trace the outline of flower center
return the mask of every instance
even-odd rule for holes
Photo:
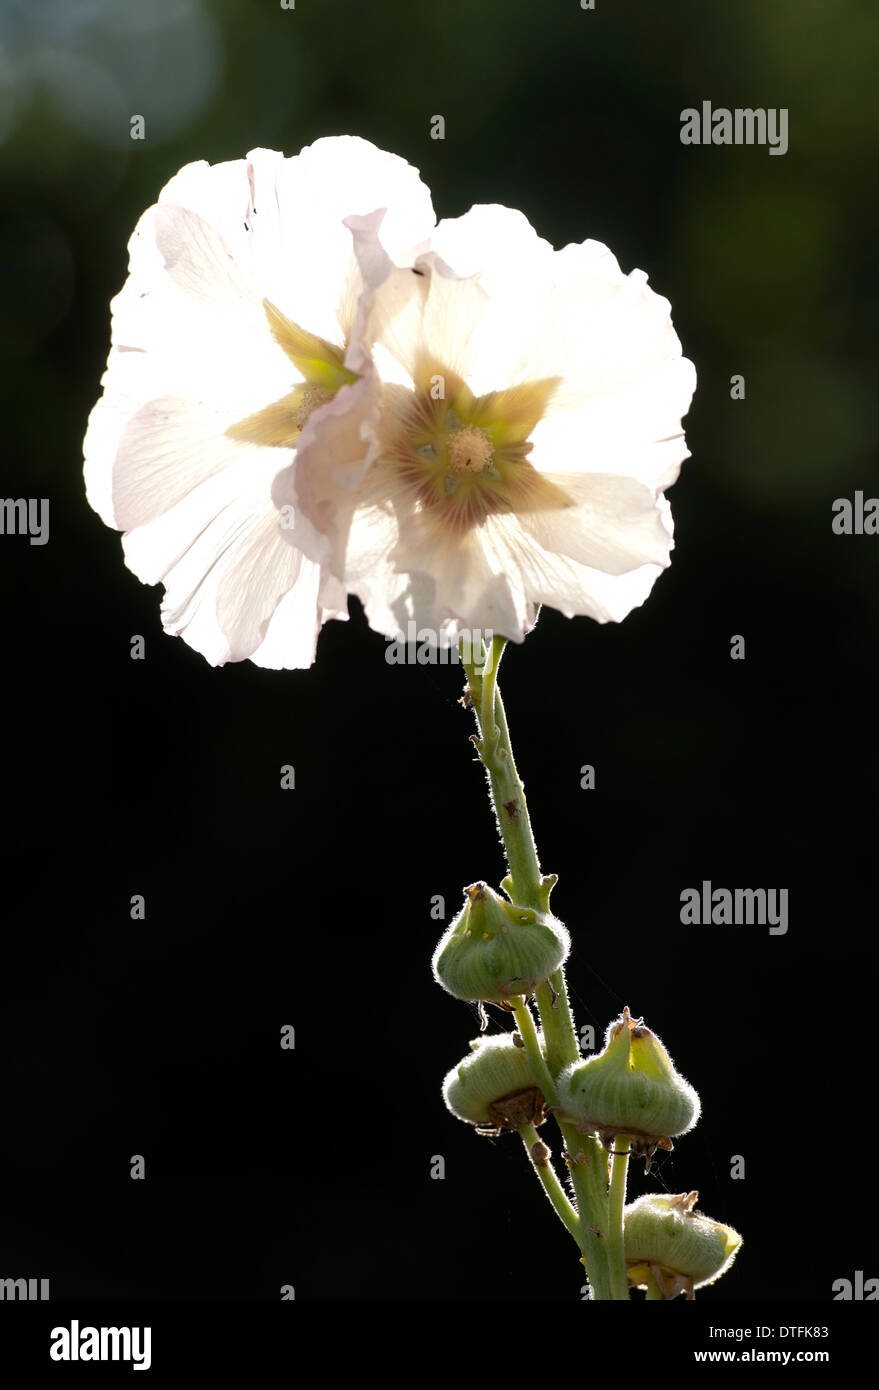
[[[447,441],[448,461],[450,468],[461,473],[479,473],[490,464],[494,456],[494,447],[485,431],[471,425],[466,425],[449,433]]]
[[[313,412],[332,399],[339,389],[358,380],[358,374],[344,367],[344,350],[310,333],[285,316],[267,299],[263,303],[271,336],[304,378],[287,395],[228,427],[225,433],[229,438],[266,447],[295,448],[302,430]]]
[[[440,540],[463,535],[496,514],[566,508],[572,504],[566,493],[532,466],[527,457],[533,447],[530,438],[559,382],[557,378],[538,379],[475,396],[462,378],[438,360],[427,357],[416,368],[413,390],[388,393],[383,424],[382,454],[374,466],[377,473],[384,469],[409,491],[425,534]],[[437,380],[443,383],[443,391],[435,394]]]
[[[298,403],[291,409],[290,417],[294,425],[301,431],[305,426],[311,414],[322,405],[333,399],[335,391],[321,385],[307,384]]]

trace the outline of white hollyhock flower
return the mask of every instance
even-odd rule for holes
[[[293,470],[292,487],[323,542],[319,552],[332,575],[363,600],[372,627],[398,637],[412,620],[451,643],[462,630],[489,629],[519,641],[534,623],[535,605],[546,603],[565,614],[619,621],[646,598],[670,556],[673,523],[665,494],[688,454],[681,425],[694,391],[695,373],[672,327],[668,302],[649,289],[643,271],[624,275],[611,251],[593,240],[554,251],[518,212],[498,206],[477,206],[464,216],[439,223],[429,253],[416,262],[421,276],[389,268],[371,303],[369,331],[375,361],[386,381],[382,416],[371,432],[375,453],[359,486],[326,484],[322,511]],[[368,218],[350,220],[363,265],[383,259]]]
[[[381,257],[372,263],[377,282],[396,261],[407,265],[426,243],[434,221],[428,190],[406,162],[355,137],[321,139],[292,159],[262,148],[235,162],[189,164],[170,181],[140,220],[129,244],[131,274],[112,304],[112,343],[101,397],[90,416],[84,447],[87,498],[106,523],[124,532],[125,562],[144,583],[163,583],[162,623],[215,664],[246,658],[274,668],[310,666],[322,621],[348,616],[345,587],[284,538],[293,520],[289,507],[272,501],[300,446],[313,467],[356,482],[370,452],[361,427],[377,423],[380,386],[362,344],[370,298],[344,217],[385,212],[373,221]]]

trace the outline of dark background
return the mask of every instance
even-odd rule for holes
[[[420,167],[441,217],[493,200],[520,208],[555,246],[594,236],[672,301],[675,326],[700,378],[686,430],[692,455],[671,495],[677,530],[673,563],[645,606],[617,627],[545,612],[529,641],[504,657],[503,689],[544,867],[561,875],[553,906],[575,935],[569,977],[577,1021],[602,1031],[625,1002],[657,1030],[704,1102],[700,1126],[629,1191],[699,1189],[702,1209],[740,1229],[746,1242],[734,1269],[703,1298],[829,1300],[834,1279],[877,1274],[875,1204],[867,1200],[876,1139],[873,1046],[878,538],[831,533],[832,500],[879,489],[875,459],[875,87],[879,13],[867,0],[718,4],[491,0],[247,3],[242,0],[4,0],[0,14],[0,322],[4,495],[51,498],[51,542],[3,537],[5,895],[0,986],[3,1115],[0,1277],[51,1277],[52,1297],[277,1298],[284,1283],[313,1299],[579,1298],[583,1271],[511,1136],[481,1140],[445,1112],[439,1083],[478,1031],[475,1013],[433,985],[431,895],[456,912],[464,883],[503,874],[455,669],[391,667],[359,611],[324,630],[312,671],[273,673],[244,664],[217,669],[159,627],[159,597],[124,568],[119,541],[85,503],[80,445],[109,347],[109,300],[126,277],[126,243],[137,217],[184,162],[237,158],[261,144],[292,154],[322,134],[357,133]],[[717,106],[789,108],[790,149],[681,146],[680,111],[706,99]],[[790,930],[681,925],[679,894],[701,883],[790,889]],[[279,790],[281,764],[295,765],[296,791]],[[131,1154],[146,1156],[146,1181],[129,1179]],[[596,765],[597,790],[579,789],[583,763]],[[146,921],[128,916],[133,893],[146,895]],[[129,139],[131,114],[145,115],[146,140]],[[146,660],[128,658],[133,633],[146,636]],[[429,139],[431,115],[445,115],[446,140]],[[746,660],[730,661],[731,635],[746,637]],[[732,374],[745,375],[746,400],[729,399]],[[279,1049],[281,1025],[296,1027],[295,1051]],[[730,1180],[731,1155],[745,1156],[746,1179]],[[446,1180],[430,1180],[435,1154],[446,1158]]]

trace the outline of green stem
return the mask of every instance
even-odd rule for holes
[[[580,1052],[567,992],[564,968],[560,967],[549,979],[536,986],[535,994],[547,1047],[547,1060],[551,1071],[555,1077],[567,1066],[580,1059]]]
[[[646,1300],[651,1301],[664,1300],[664,1295],[652,1272],[647,1276],[647,1287]]]
[[[606,1164],[601,1147],[593,1137],[580,1136],[573,1126],[559,1120],[559,1102],[555,1082],[540,1047],[532,1015],[524,997],[519,996],[513,1002],[513,1012],[533,1072],[549,1104],[554,1107],[567,1152],[574,1161],[569,1164],[579,1210],[589,1215],[590,1220],[578,1221],[577,1239],[596,1297],[605,1300],[610,1297],[603,1231],[607,1230],[606,1207]]]
[[[491,797],[510,872],[502,885],[515,903],[547,913],[556,875],[542,875],[523,787],[515,762],[505,712],[497,681],[498,667],[507,639],[495,636],[482,666],[462,654],[479,731],[473,742],[488,773]],[[607,1253],[609,1222],[606,1162],[601,1145],[593,1135],[582,1135],[556,1112],[556,1119],[564,1139],[579,1218],[579,1240],[584,1264],[596,1300],[612,1299]],[[564,1067],[578,1060],[581,1055],[568,997],[564,972],[561,968],[535,991],[546,1047],[546,1061],[534,1059],[550,1104],[557,1104],[554,1081]]]
[[[558,1109],[559,1101],[555,1083],[540,1047],[532,1015],[524,996],[516,996],[512,1002],[514,1015],[534,1077],[541,1089],[548,1104]]]
[[[558,1216],[579,1246],[581,1242],[580,1222],[576,1211],[566,1195],[549,1158],[549,1151],[540,1139],[536,1129],[533,1125],[522,1125],[519,1131],[533,1168]]]
[[[580,1135],[573,1124],[563,1120],[557,1114],[556,1119],[565,1141],[568,1165],[581,1221],[581,1246],[584,1252],[584,1264],[597,1301],[607,1301],[611,1299],[606,1247],[607,1217],[607,1166],[602,1147],[593,1135]]]
[[[625,1253],[623,1220],[630,1141],[629,1135],[618,1134],[614,1140],[609,1197],[607,1258],[612,1295],[612,1299],[619,1301],[629,1299]]]
[[[512,899],[521,905],[546,912],[555,876],[545,880],[542,876],[522,784],[517,771],[497,681],[498,667],[507,639],[494,637],[482,672],[467,668],[481,735],[476,746],[489,775],[492,801],[508,861]]]

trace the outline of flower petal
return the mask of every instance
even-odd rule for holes
[[[317,635],[324,615],[319,612],[320,568],[284,542],[279,515],[270,497],[276,465],[253,450],[247,450],[237,463],[218,472],[150,523],[130,530],[122,542],[127,564],[144,583],[163,582],[166,591],[161,610],[164,630],[183,637],[213,665],[250,658],[259,663],[259,650],[281,599],[291,596],[284,612],[284,643],[272,651],[272,663],[287,667],[305,667],[313,661]]]
[[[130,276],[112,304],[112,344],[101,398],[92,412],[84,445],[87,498],[107,523],[127,532],[123,545],[128,564],[146,582],[165,582],[163,620],[166,630],[179,634],[215,664],[245,658],[276,667],[310,665],[319,627],[329,616],[347,617],[345,588],[291,543],[292,457],[303,443],[334,486],[368,462],[370,442],[360,428],[363,416],[376,420],[378,388],[370,358],[353,334],[365,287],[344,217],[370,215],[383,208],[379,246],[411,265],[435,222],[428,191],[407,162],[354,137],[319,140],[292,160],[262,148],[235,162],[189,164],[169,181],[130,238]],[[325,382],[313,395],[298,385],[310,368],[284,350],[288,340],[334,350],[330,365],[314,362],[306,383]],[[324,546],[315,529],[303,521],[303,532]],[[359,364],[341,371],[344,352]]]
[[[523,546],[521,536],[512,517],[497,515],[488,518],[486,524],[498,565],[504,568],[511,584],[527,593],[532,602],[551,606],[566,616],[588,616],[599,622],[621,621],[647,598],[663,567],[662,563],[647,563],[619,574],[609,574],[603,570],[588,566],[564,554],[539,544],[532,537],[532,544]],[[671,516],[667,501],[662,499],[661,509],[666,529],[671,532]]]
[[[571,500],[571,507],[546,509],[530,513],[518,512],[515,517],[521,532],[519,547],[525,555],[532,549],[531,542],[544,551],[567,557],[578,564],[611,576],[619,576],[648,563],[665,567],[669,562],[671,536],[664,523],[665,509],[660,506],[651,490],[633,478],[606,474],[567,475],[543,473],[543,477],[563,490]],[[511,523],[504,529],[513,535]]]

